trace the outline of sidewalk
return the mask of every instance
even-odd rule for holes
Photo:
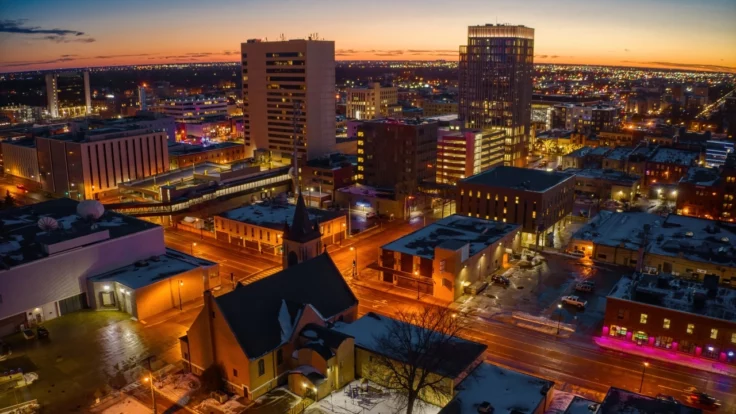
[[[604,337],[594,337],[595,343],[602,347],[610,350],[617,351],[639,356],[644,358],[667,362],[682,366],[688,367],[721,375],[725,375],[736,378],[736,366],[691,356],[681,353],[675,351],[665,350],[649,346],[639,346],[631,342],[626,342],[621,340]]]
[[[375,280],[366,274],[369,269],[367,267],[361,274],[360,279],[348,279],[348,283],[370,289],[376,290],[393,295],[403,297],[414,300],[417,300],[417,292],[409,289],[403,288],[387,283]],[[449,302],[435,298],[428,294],[421,294],[419,298],[420,301],[433,305],[446,307],[450,307],[453,302]]]

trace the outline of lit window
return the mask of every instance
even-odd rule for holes
[[[688,324],[687,327],[687,331],[686,329],[687,334],[693,334],[694,330],[694,324]]]
[[[532,218],[535,219],[536,219],[536,211],[533,211],[532,214]]]
[[[735,343],[736,345],[736,333],[732,333],[731,339],[731,343]]]
[[[714,328],[712,330],[711,328],[710,337],[712,339],[717,339],[718,334],[718,330]]]
[[[640,324],[645,324],[647,323],[647,319],[648,315],[642,313],[640,316]]]
[[[670,319],[665,318],[663,322],[663,328],[665,329],[669,329],[670,327]]]

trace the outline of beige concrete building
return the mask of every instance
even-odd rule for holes
[[[507,263],[511,253],[520,249],[521,235],[521,226],[457,215],[452,215],[381,247],[379,260],[376,268],[380,273],[381,280],[388,283],[447,301],[454,301],[465,293],[465,288],[482,281]]]
[[[113,127],[101,128],[83,132],[36,138],[39,169],[42,185],[45,191],[78,199],[86,199],[104,196],[116,191],[120,183],[138,179],[164,172],[169,170],[167,132],[163,129],[148,128],[135,125],[128,125],[121,127]]]
[[[438,101],[426,101],[422,104],[423,114],[425,117],[442,116],[442,115],[457,114],[458,112],[458,102]]]
[[[398,103],[398,88],[394,87],[385,87],[378,83],[372,83],[368,87],[356,88],[351,88],[347,90],[347,107],[346,116],[353,119],[364,120],[391,116],[390,109]]]
[[[451,126],[438,129],[436,182],[446,184],[455,184],[460,180],[471,176],[503,163],[505,132],[501,130],[495,130],[491,129],[483,130],[474,129],[462,130],[458,127]]]
[[[37,183],[40,181],[38,161],[34,139],[24,139],[15,141],[6,141],[2,142],[2,154],[3,168],[6,174],[33,181]]]
[[[294,133],[296,124],[296,146],[301,158],[311,159],[334,152],[336,124],[335,109],[335,45],[333,41],[313,40],[311,38],[272,42],[252,39],[241,45],[242,59],[244,129],[246,156],[251,156],[254,149],[266,149],[276,158],[290,158],[294,150]]]

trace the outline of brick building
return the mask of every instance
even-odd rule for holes
[[[654,347],[736,365],[736,290],[725,287],[719,287],[717,280],[710,279],[700,282],[678,279],[669,274],[652,275],[644,274],[635,274],[631,277],[623,277],[607,297],[603,331],[603,335],[625,341],[631,341],[645,347]]]
[[[564,225],[573,208],[575,183],[573,175],[554,171],[550,172],[506,166],[499,166],[458,182],[456,206],[459,214],[508,223],[520,224],[522,228],[522,245],[532,245],[549,246],[554,232]]]
[[[245,158],[245,149],[242,143],[228,142],[224,142],[207,146],[183,144],[183,143],[169,144],[169,157],[170,169],[176,169],[188,167],[205,162],[211,162],[219,164],[231,163]]]
[[[736,216],[736,203],[734,199],[736,192],[736,169],[731,162],[720,169],[699,167],[691,167],[687,175],[680,180],[677,187],[677,199],[676,210],[679,214],[718,220],[733,221]]]

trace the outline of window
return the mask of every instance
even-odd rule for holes
[[[276,356],[277,360],[277,365],[281,365],[283,362],[283,350],[278,348]]]
[[[731,339],[731,343],[735,343],[736,345],[736,333],[732,333]]]
[[[618,319],[624,319],[625,311],[623,309],[619,309],[618,312]]]
[[[717,339],[718,334],[718,330],[714,328],[710,330],[710,338],[713,339]]]
[[[263,359],[262,359],[258,361],[258,376],[261,376],[265,374],[265,363]]]
[[[233,369],[233,376],[236,377],[238,376],[238,373],[237,369]]]
[[[640,316],[640,324],[646,324],[647,322],[648,315],[642,313]]]
[[[671,323],[670,319],[665,318],[663,321],[663,328],[665,329],[669,329],[670,327],[670,323]]]
[[[686,330],[687,334],[693,334],[694,330],[694,324],[688,324]]]

